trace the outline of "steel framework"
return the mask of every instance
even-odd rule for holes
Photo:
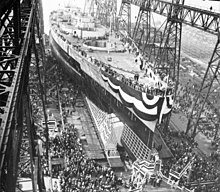
[[[117,0],[101,0],[103,1],[95,0],[97,1],[93,1],[96,5],[96,18],[105,26],[111,27],[113,29],[115,26],[116,19],[117,5]]]
[[[150,43],[150,34],[151,30],[150,23],[150,17],[152,9],[153,1],[126,1],[122,1],[121,9],[119,13],[120,17],[120,22],[123,29],[127,31],[128,35],[130,34],[130,30],[131,22],[129,18],[131,17],[130,12],[130,5],[132,4],[136,5],[140,5],[140,10],[136,22],[133,33],[133,38],[137,43],[144,53],[147,47],[150,47],[150,50],[147,55],[151,57],[152,49],[154,49],[155,61],[155,67],[159,71],[167,75],[176,83],[176,87],[178,86],[179,78],[180,51],[181,41],[182,22],[179,18],[182,12],[182,6],[184,3],[184,1],[173,1],[171,5],[167,11],[167,22],[162,36],[159,43],[154,42]],[[145,43],[142,47],[141,43],[143,37]],[[154,36],[158,33],[154,32]],[[138,36],[138,31],[141,33]],[[152,58],[147,58],[150,60]]]
[[[155,29],[157,28],[150,27],[148,42],[147,40],[141,49],[144,51],[142,51],[145,55],[148,60],[149,61],[153,63],[155,62],[155,58],[157,57],[158,51],[158,45],[160,45],[162,38],[162,31]]]
[[[189,25],[210,33],[213,34],[217,35],[218,33],[219,22],[220,18],[219,17],[219,13],[216,13],[212,11],[189,6],[181,4],[179,6],[181,10],[178,14],[177,20],[187,25]],[[164,16],[166,17],[169,15],[170,9],[173,5],[173,2],[162,0],[122,0],[124,1],[128,4],[132,4],[142,8],[143,9],[149,9],[149,1],[150,3],[150,9],[151,11]],[[145,2],[145,4],[142,3]]]
[[[25,82],[27,79],[23,73],[23,68],[27,69],[27,57],[24,56],[19,58],[18,54],[19,54],[21,45],[21,41],[25,43],[26,47],[22,47],[21,54],[27,53],[28,45],[30,40],[27,35],[25,37],[24,32],[27,31],[26,34],[30,33],[30,28],[28,19],[32,20],[33,11],[30,13],[30,7],[20,6],[20,4],[14,2],[4,15],[1,24],[1,31],[3,31],[1,35],[1,72],[0,70],[1,78],[1,117],[0,148],[1,155],[0,164],[1,172],[0,177],[3,178],[2,175],[4,160],[8,160],[7,164],[14,163],[18,157],[16,148],[13,149],[15,155],[13,159],[11,159],[7,156],[10,151],[9,145],[14,145],[20,141],[18,140],[13,142],[9,139],[14,136],[11,130],[18,131],[16,126],[20,127],[23,123],[22,116],[21,117],[22,112],[21,108],[22,104],[22,92],[24,92],[26,86]],[[14,22],[14,17],[19,17],[16,19],[22,22]],[[17,12],[12,11],[13,9],[17,9]],[[18,13],[21,8],[20,16]],[[15,35],[16,33],[21,35]],[[18,14],[15,16],[14,13]],[[15,56],[14,52],[17,54]]]
[[[218,97],[212,98],[213,94],[218,94],[214,92],[216,91],[216,90],[220,85],[219,77],[220,71],[220,33],[219,31],[217,42],[214,49],[213,53],[207,67],[206,72],[204,77],[199,91],[195,101],[194,102],[191,111],[189,115],[188,123],[186,133],[190,133],[188,132],[191,131],[190,135],[194,138],[198,132],[199,131],[205,129],[207,126],[202,123],[204,120],[209,123],[211,129],[215,130],[215,137],[217,136],[219,127],[220,119],[220,113],[219,109],[215,106],[216,99],[218,99]],[[213,110],[213,114],[217,114],[216,115],[206,116],[200,116],[206,112],[204,111],[208,108]]]
[[[143,4],[140,8],[136,21],[132,37],[135,42],[137,42],[137,43],[139,47],[143,47],[143,45],[148,44],[149,44],[150,37],[151,17],[150,6],[150,2],[148,2],[148,8],[147,5],[145,9],[141,8],[143,7]]]
[[[178,17],[182,11],[180,5],[184,5],[184,0],[173,0],[173,6],[170,6],[169,15],[168,13],[166,25],[163,33],[158,52],[156,58],[155,65],[154,67],[159,71],[169,76],[175,83],[175,90],[176,92],[179,82],[179,72],[180,60],[181,42],[182,26],[182,22],[179,21]]]
[[[103,4],[97,1],[95,3],[94,1],[92,2],[96,4],[97,8],[96,15],[95,15],[97,19],[101,22],[101,24],[105,25],[106,24],[105,21],[106,21],[105,16],[106,16],[104,12],[105,12]]]
[[[219,127],[220,112],[215,105],[217,94],[215,93],[216,89],[219,85],[218,74],[219,76],[219,63],[220,59],[219,50],[219,28],[220,14],[209,10],[205,10],[185,5],[184,5],[183,1],[174,1],[170,2],[161,0],[122,0],[121,11],[124,5],[130,5],[132,4],[140,7],[139,13],[132,38],[137,38],[137,31],[143,32],[143,27],[140,26],[141,16],[145,12],[152,12],[168,17],[167,22],[160,44],[154,41],[153,46],[146,37],[146,44],[144,45],[143,52],[150,56],[149,60],[153,61],[155,57],[157,67],[165,69],[172,78],[177,82],[176,87],[178,86],[179,76],[179,68],[181,44],[181,32],[182,24],[188,25],[218,36],[217,42],[206,71],[205,75],[203,79],[199,94],[198,94],[194,104],[193,104],[191,112],[188,117],[189,120],[187,125],[186,134],[191,130],[191,136],[193,137],[196,135],[198,126],[201,129],[206,127],[207,121],[215,131],[215,137],[217,136]],[[205,118],[205,125],[204,122],[204,117],[201,117],[204,113],[205,108],[211,108],[214,113],[214,115]],[[130,26],[129,20],[123,19],[123,26]],[[158,35],[154,34],[154,38],[158,40]],[[147,14],[145,14],[144,18],[147,18]],[[124,27],[125,31],[128,27]],[[128,12],[126,12],[128,17]]]
[[[119,13],[118,26],[120,31],[121,30],[126,31],[129,37],[130,36],[131,38],[131,3],[125,0],[122,0],[122,2]]]
[[[36,132],[32,115],[32,110],[30,101],[28,81],[29,83],[29,69],[32,58],[34,54],[32,54],[32,47],[35,43],[33,36],[36,24],[41,25],[37,27],[42,30],[43,23],[36,23],[36,20],[41,18],[42,9],[40,12],[41,2],[36,0],[30,1],[9,0],[5,5],[5,9],[1,8],[1,12],[0,41],[0,94],[1,98],[0,103],[0,107],[1,111],[0,116],[0,154],[0,178],[1,182],[0,189],[2,191],[16,191],[17,183],[22,182],[19,178],[29,170],[30,175],[29,175],[33,191],[42,191],[44,183],[41,172],[40,159],[36,143]]]
[[[112,30],[116,30],[118,29],[117,22],[118,24],[117,17],[117,0],[109,0],[108,3],[109,1],[108,7],[109,11],[108,11],[110,15],[110,26]]]

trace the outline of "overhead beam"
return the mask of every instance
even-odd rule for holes
[[[208,32],[212,34],[218,35],[218,30],[220,19],[220,14],[215,12],[185,5],[173,5],[176,6],[180,7],[181,11],[182,12],[178,13],[177,20],[177,22],[181,22],[185,24],[202,30]],[[151,11],[164,16],[167,17],[169,13],[170,7],[173,6],[171,2],[166,1],[162,0],[147,0],[143,6],[143,0],[124,0],[121,2],[124,2],[132,4],[141,7],[144,9],[148,10],[149,8],[149,1],[150,1],[150,11]]]
[[[130,35],[131,37],[131,5],[130,3],[126,1],[122,1],[121,7],[120,8],[119,15],[120,17],[118,21],[119,25],[119,30],[123,30],[127,32],[129,37]]]

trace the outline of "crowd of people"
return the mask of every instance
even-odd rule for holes
[[[178,89],[177,94],[176,104],[175,104],[177,109],[183,113],[187,117],[189,117],[193,106],[196,101],[199,91],[201,84],[201,80],[195,79],[196,78],[192,79],[189,78],[188,80],[183,80]],[[219,141],[219,136],[216,129],[217,129],[216,125],[218,122],[218,117],[215,110],[216,110],[211,103],[216,102],[217,102],[218,98],[214,97],[210,103],[206,102],[204,106],[201,114],[201,118],[200,122],[203,122],[203,125],[198,127],[199,131],[203,133],[207,138],[213,141]],[[199,111],[204,100],[200,97],[196,104],[194,111]],[[182,72],[185,73],[187,72]]]
[[[62,166],[53,166],[52,171],[52,177],[58,178],[62,191],[69,191],[73,190],[78,191],[119,191],[119,187],[122,183],[121,179],[117,177],[111,169],[100,165],[93,160],[87,158],[84,153],[81,145],[77,136],[77,132],[73,125],[68,124],[66,119],[66,123],[61,135],[51,139],[50,146],[50,152],[53,157],[60,158],[65,158],[66,163],[65,168]],[[174,135],[170,134],[166,134],[165,139],[171,151],[174,156],[171,160],[163,162],[163,174],[168,176],[170,171],[173,170],[180,172],[188,162],[193,161],[192,167],[190,171],[190,181],[186,178],[180,181],[180,185],[184,185],[190,188],[189,184],[198,181],[202,182],[205,181],[214,181],[219,179],[219,174],[214,166],[198,156],[193,150],[196,146],[196,143],[190,144],[183,140],[180,142],[179,138],[184,138],[184,135]],[[61,104],[63,109],[63,116],[65,120],[71,112],[65,109],[69,106],[73,107],[76,91],[74,84],[65,82],[65,84],[60,83],[63,81],[60,74],[57,75],[50,78],[51,81],[48,81],[48,86],[53,88],[53,81],[57,83],[61,100]],[[45,175],[49,175],[49,169],[45,161],[44,168]],[[50,96],[57,96],[55,88],[54,91],[50,91]],[[208,191],[216,191],[217,187],[211,186]],[[157,186],[156,180],[151,180],[153,185]],[[68,87],[68,91],[62,91],[67,87]],[[30,174],[30,168],[28,173],[28,169],[26,174]],[[197,187],[198,192],[201,187]],[[35,101],[39,103],[39,100]]]
[[[61,158],[65,158],[65,168],[53,166],[52,175],[59,179],[59,184],[61,187],[62,191],[119,191],[119,187],[122,183],[122,180],[115,175],[111,168],[102,166],[93,160],[87,158],[84,153],[80,142],[77,136],[77,131],[74,126],[67,123],[67,117],[70,111],[65,109],[66,106],[70,106],[74,109],[76,89],[72,83],[62,84],[63,80],[61,75],[57,74],[56,76],[51,76],[51,80],[47,82],[49,87],[53,87],[54,82],[56,82],[61,97],[61,105],[63,109],[63,117],[65,120],[65,126],[61,135],[57,136],[50,141],[50,152],[53,157]],[[174,157],[172,159],[163,162],[163,174],[168,175],[171,169],[180,172],[190,161],[194,161],[188,173],[190,178],[184,177],[181,179],[180,184],[185,186],[190,187],[190,183],[209,181],[215,181],[215,183],[220,183],[219,173],[215,165],[207,161],[196,154],[194,149],[198,145],[195,143],[190,143],[181,138],[187,137],[182,134],[171,135],[174,134],[171,132],[163,136]],[[182,88],[183,94],[182,98],[185,100],[188,99],[186,103],[190,100],[192,103],[194,100],[193,90]],[[199,185],[194,189],[197,191],[205,191],[214,192],[220,190],[219,186],[214,185],[207,189],[203,185]],[[42,113],[42,110],[39,110],[42,105],[39,99],[33,98],[32,102],[34,109],[34,113],[37,114]],[[49,168],[45,160],[44,167],[45,176],[49,174]],[[51,91],[49,96],[58,96],[55,89]],[[31,169],[27,167],[27,171],[23,173],[26,176],[31,174]],[[62,91],[64,87],[68,87],[68,91]],[[151,183],[155,184],[156,180]]]
[[[220,151],[219,146],[220,138],[218,128],[218,117],[216,113],[216,109],[212,107],[214,106],[208,102],[206,102],[202,111],[201,116],[198,127],[198,131],[196,132],[201,132],[202,134],[206,136],[207,139],[211,140],[211,146],[213,149],[211,156],[213,160],[214,161],[218,162],[220,159]],[[183,80],[179,87],[177,94],[178,98],[177,96],[175,107],[176,106],[174,111],[177,109],[183,113],[186,117],[189,117],[192,109],[192,107],[196,101],[197,96],[199,91],[201,80],[197,79],[190,79],[186,80]],[[204,101],[200,98],[197,103],[194,110],[199,111],[203,102]],[[218,103],[218,96],[220,96],[216,93],[213,98],[211,98],[212,102],[216,102],[217,107],[218,106],[217,101]]]
[[[62,191],[92,191],[90,192],[97,191],[119,191],[118,184],[121,184],[121,182],[114,173],[112,169],[108,167],[104,167],[99,164],[95,161],[88,158],[85,155],[81,144],[77,136],[77,130],[71,125],[65,127],[65,129],[63,132],[61,140],[63,143],[62,151],[64,151],[66,155],[65,169],[62,171],[60,171],[57,177],[59,181]],[[62,144],[58,146],[62,146]]]
[[[58,91],[60,93],[51,93],[52,95],[56,95],[60,97],[60,101],[62,109],[62,115],[64,119],[64,127],[60,129],[61,134],[58,135],[54,138],[50,138],[50,149],[51,159],[56,158],[61,158],[65,159],[65,165],[60,166],[56,165],[52,165],[52,177],[57,178],[59,182],[58,181],[54,187],[54,191],[57,185],[60,185],[62,191],[114,191],[119,191],[119,188],[122,184],[122,179],[117,177],[113,170],[109,167],[104,167],[100,164],[93,160],[88,158],[85,154],[76,129],[73,124],[71,124],[66,120],[71,114],[74,107],[75,102],[78,91],[77,92],[78,87],[72,83],[68,82],[61,74],[58,69],[56,73],[56,78],[59,78],[54,81],[57,84],[58,90],[54,89],[54,92]]]
[[[188,137],[185,133],[181,133],[169,131],[168,133],[163,135],[164,140],[174,156],[171,159],[163,161],[163,168],[162,173],[168,177],[171,170],[173,170],[180,173],[187,164],[191,162],[191,164],[187,171],[185,175],[182,176],[179,182],[179,186],[187,186],[189,189],[193,184],[197,184],[207,182],[213,182],[213,185],[209,185],[209,189],[206,191],[213,192],[220,190],[220,186],[215,185],[220,182],[220,172],[217,167],[215,163],[208,161],[199,155],[196,151],[198,144],[195,142],[189,142]],[[198,187],[196,191],[201,190]]]
[[[155,86],[155,84],[151,86],[149,86],[145,84],[141,83],[138,80],[139,78],[139,74],[137,73],[134,74],[134,78],[128,78],[121,74],[120,74],[115,70],[114,70],[109,66],[104,66],[101,68],[103,73],[108,75],[109,76],[113,77],[119,81],[120,81],[125,84],[131,87],[136,90],[143,92],[145,92],[150,95],[158,96],[171,95],[173,94],[173,89],[172,87],[164,89],[159,86]]]
[[[59,179],[61,187],[63,191],[73,190],[84,191],[118,191],[119,189],[118,185],[123,183],[114,173],[111,169],[100,165],[93,160],[87,158],[84,153],[80,142],[77,136],[77,131],[73,125],[66,123],[61,136],[57,137],[53,140],[51,149],[54,155],[60,157],[65,156],[66,165],[64,169],[59,169],[53,170],[53,176]],[[189,186],[189,184],[198,181],[214,181],[219,179],[219,175],[216,171],[216,168],[211,164],[201,158],[192,150],[197,147],[197,143],[189,143],[179,138],[187,137],[182,135],[175,135],[171,132],[170,134],[166,134],[164,138],[174,156],[172,159],[163,162],[163,174],[168,176],[171,169],[180,172],[190,161],[194,161],[190,170],[190,180],[186,177],[182,177],[179,185]],[[75,89],[72,84],[65,83],[65,85],[61,84],[63,80],[61,79],[57,82],[61,83],[58,85],[61,96],[61,104],[63,108],[63,114],[66,118],[70,112],[64,109],[66,107],[75,105],[73,104]],[[156,180],[151,180],[153,185],[157,186]],[[67,92],[62,90],[66,87],[69,87]],[[212,191],[216,191],[214,187]]]

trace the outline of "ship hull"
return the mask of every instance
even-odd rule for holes
[[[136,113],[132,109],[132,108],[124,105],[117,93],[112,90],[103,79],[99,70],[97,66],[92,65],[86,60],[78,54],[71,54],[71,56],[54,40],[53,35],[50,34],[50,43],[52,52],[55,57],[60,65],[69,76],[75,79],[79,80],[84,87],[87,93],[87,95],[91,100],[95,102],[100,101],[105,104],[108,113],[113,112],[117,114],[120,119],[124,122],[125,121],[128,126],[125,127],[121,138],[121,142],[130,156],[134,160],[141,156],[148,157],[151,149],[153,145],[153,137],[154,133],[152,129],[151,129],[138,118]]]

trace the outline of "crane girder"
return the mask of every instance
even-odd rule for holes
[[[154,44],[154,53],[157,48],[157,54],[155,62],[155,67],[159,69],[165,69],[164,72],[171,78],[175,81],[177,87],[179,80],[179,74],[180,52],[181,41],[182,21],[180,17],[182,14],[182,6],[185,2],[177,0],[168,5],[171,5],[166,7],[166,4],[157,4],[161,9],[160,13],[166,10],[167,22],[164,32],[162,36],[160,44]],[[140,41],[135,43],[140,43],[143,35],[145,32],[145,43],[144,47],[139,46],[140,49],[145,50],[146,46],[149,42],[148,41],[150,34],[150,14],[152,11],[153,5],[158,1],[141,1],[123,0],[121,6],[120,13],[119,11],[120,19],[121,29],[126,31],[130,37],[131,31],[130,9],[131,3],[140,7],[140,8],[133,34],[133,39],[136,40],[137,38],[137,32],[141,31]],[[146,27],[140,25],[141,22],[145,22]]]
[[[146,44],[150,43],[148,41],[150,37],[150,24],[151,14],[149,10],[141,9],[140,7],[139,12],[136,21],[134,29],[132,38],[138,45],[138,47],[142,47],[144,45],[142,44]]]
[[[181,4],[173,6],[180,6],[183,13],[179,13],[177,21],[191,26],[216,35],[218,34],[218,29],[220,18],[220,14],[218,13],[207,10],[202,9],[190,6]],[[124,0],[121,2],[124,2],[132,4],[142,8],[143,9],[149,9],[149,1],[150,3],[150,11],[151,11],[164,16],[167,17],[169,13],[170,7],[174,5],[170,2],[162,0]],[[142,3],[145,2],[145,4]]]
[[[175,95],[176,97],[176,93],[179,82],[179,76],[180,58],[181,44],[182,24],[179,20],[178,18],[180,13],[182,12],[181,7],[184,3],[184,0],[172,0],[172,6],[169,7],[169,12],[167,16],[167,22],[159,45],[155,44],[155,46],[158,46],[157,56],[156,56],[154,65],[155,69],[159,69],[160,72],[172,79],[175,84]]]
[[[119,13],[119,21],[118,19],[119,30],[122,30],[127,32],[128,36],[131,36],[131,6],[130,2],[124,1],[122,1],[122,2]]]
[[[97,0],[93,3],[95,3],[97,7],[96,16],[101,22],[104,25],[109,26],[109,25],[111,21],[110,22],[110,17],[108,16],[113,16],[115,20],[117,10],[116,9],[117,4],[116,0],[105,0],[99,1]],[[115,22],[114,20],[113,23]]]

